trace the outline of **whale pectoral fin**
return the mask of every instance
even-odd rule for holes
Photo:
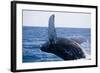
[[[57,37],[55,25],[54,21],[55,23],[55,15],[51,15],[48,22],[49,22],[48,31],[48,36],[49,42],[55,42],[55,41]]]
[[[77,37],[73,38],[69,38],[72,40],[78,43],[79,44],[83,44],[81,43],[86,42],[86,39],[81,37]]]

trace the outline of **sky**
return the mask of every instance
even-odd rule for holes
[[[37,11],[27,10],[23,10],[23,26],[31,26],[36,27],[34,26],[39,27],[48,27],[48,21],[51,15],[54,14],[55,16],[55,20],[54,24],[55,22],[55,27],[68,27],[71,28],[69,27],[74,28],[90,28],[91,26],[91,14],[89,13],[83,13],[69,12],[56,12],[52,11],[54,12],[46,11]]]

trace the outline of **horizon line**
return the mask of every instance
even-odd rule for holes
[[[55,26],[55,28],[88,28],[90,29],[92,27],[62,27],[58,26],[58,27]],[[48,29],[48,26],[29,26],[23,25],[21,26],[28,27],[47,27]]]

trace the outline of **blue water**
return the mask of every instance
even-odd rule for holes
[[[47,27],[35,27],[23,26],[23,34],[22,38],[24,39],[22,39],[23,45],[22,43],[23,48],[22,53],[23,51],[22,57],[23,55],[22,59],[23,57],[22,61],[25,63],[32,62],[37,62],[52,61],[61,61],[63,60],[59,57],[53,54],[44,52],[40,50],[40,46],[45,43],[48,39],[48,32]],[[83,43],[82,42],[81,47],[88,53],[86,54],[91,55],[91,46],[90,48],[91,40],[90,42],[91,37],[90,39],[91,33],[90,35],[91,31],[89,28],[56,28],[57,36],[60,37],[69,38],[73,37],[76,38],[81,37],[85,39],[87,41]]]

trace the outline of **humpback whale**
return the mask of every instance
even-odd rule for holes
[[[55,19],[55,15],[51,15],[49,19],[48,34],[48,41],[42,45],[42,47],[40,49],[45,52],[54,54],[59,57],[63,59],[64,60],[74,60],[84,58],[86,58],[86,56],[83,50],[80,46],[81,43],[85,41],[76,39],[68,38],[57,37],[55,25],[54,23]]]

